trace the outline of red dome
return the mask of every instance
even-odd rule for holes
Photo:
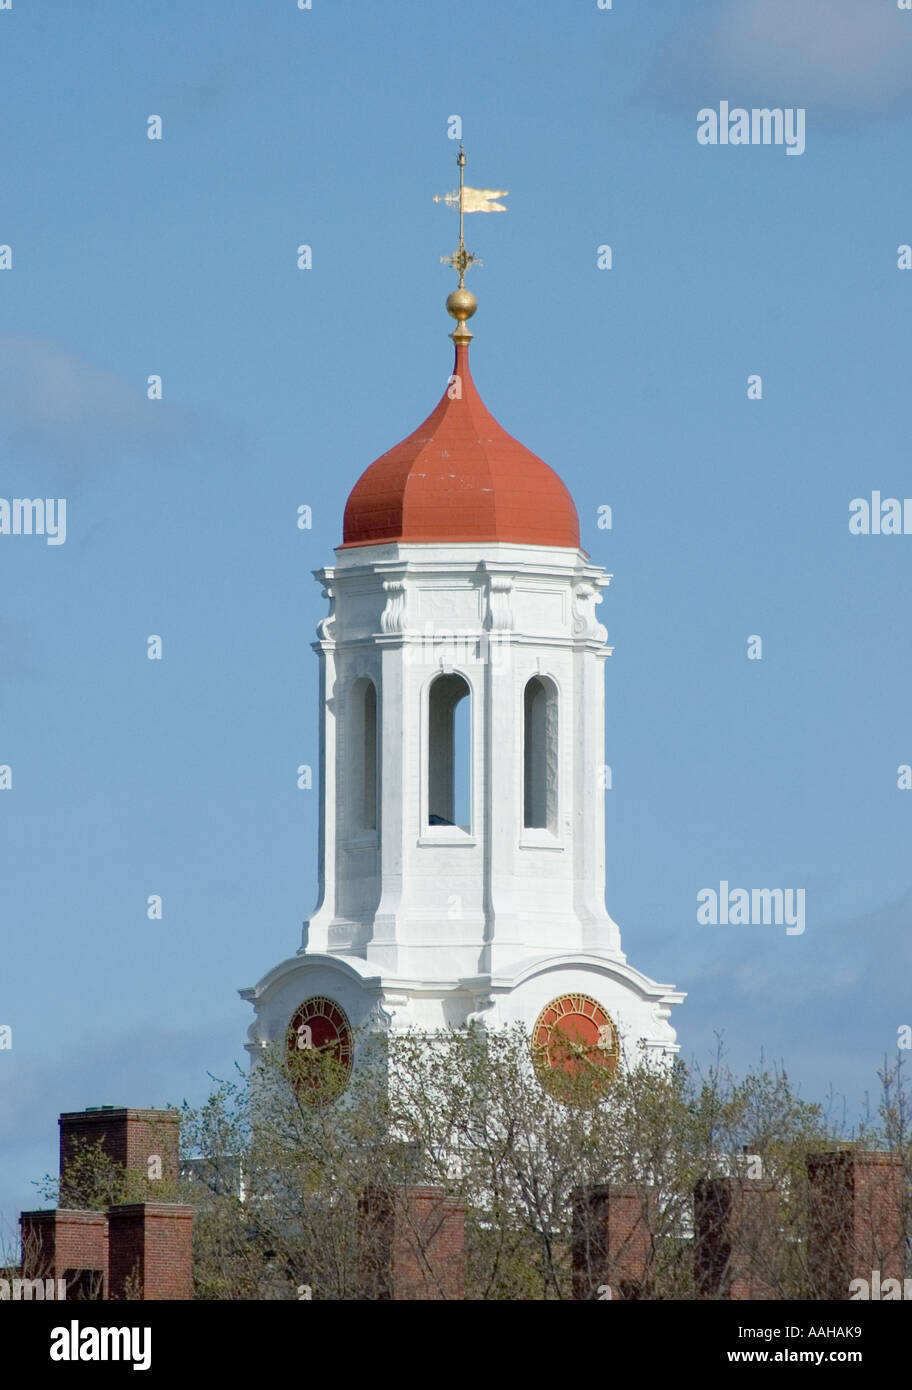
[[[501,542],[580,548],[578,517],[571,495],[557,474],[544,462],[505,432],[483,404],[469,372],[468,344],[457,344],[453,376],[459,380],[448,387],[434,411],[417,430],[370,465],[354,486],[344,511],[343,548],[390,542]]]

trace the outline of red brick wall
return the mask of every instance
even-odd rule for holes
[[[396,1187],[390,1190],[369,1189],[360,1201],[360,1246],[362,1297],[370,1299],[401,1300],[457,1300],[465,1298],[465,1258],[464,1249],[465,1207],[457,1200],[446,1196],[440,1187],[411,1185]]]
[[[574,1300],[595,1300],[607,1297],[606,1287],[611,1289],[611,1299],[634,1299],[648,1296],[650,1272],[654,1249],[655,1215],[655,1192],[649,1185],[602,1185],[574,1189],[572,1196],[572,1285]]]
[[[120,1300],[130,1295],[129,1283],[137,1280],[139,1296],[144,1300],[189,1300],[192,1296],[192,1232],[193,1208],[185,1205],[154,1203],[140,1203],[111,1207],[108,1214],[109,1232],[109,1299]]]
[[[111,1160],[145,1176],[148,1172],[148,1158],[157,1154],[161,1159],[162,1178],[176,1178],[178,1174],[178,1150],[179,1116],[175,1110],[110,1109],[64,1113],[60,1115],[60,1174],[64,1175],[74,1149],[80,1143],[94,1144],[101,1141],[105,1152]]]
[[[872,1272],[879,1269],[881,1278],[903,1278],[903,1162],[900,1153],[847,1150],[834,1153],[809,1155],[807,1161],[809,1192],[808,1273],[813,1298],[848,1300],[850,1282],[855,1278],[871,1279]]]
[[[20,1219],[23,1255],[23,1276],[27,1278],[68,1276],[68,1289],[76,1272],[86,1270],[97,1271],[106,1282],[108,1270],[108,1218],[103,1212],[58,1209],[49,1211],[23,1212]]]
[[[694,1277],[698,1297],[734,1300],[768,1300],[778,1297],[776,1260],[779,1243],[779,1198],[775,1183],[764,1179],[727,1178],[700,1181],[694,1191]]]

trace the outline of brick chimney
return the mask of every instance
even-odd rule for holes
[[[572,1286],[574,1300],[645,1298],[649,1296],[650,1272],[653,1258],[656,1206],[654,1189],[646,1185],[609,1185],[577,1187],[572,1191]]]
[[[466,1209],[460,1201],[446,1196],[442,1188],[433,1186],[403,1185],[389,1189],[369,1188],[359,1202],[362,1298],[386,1300],[462,1300],[465,1295],[464,1233]]]
[[[192,1295],[192,1207],[153,1201],[110,1207],[108,1211],[63,1209],[22,1213],[23,1278],[66,1279],[67,1299],[190,1299]],[[179,1112],[106,1107],[65,1113],[59,1117],[60,1134],[61,1190],[66,1195],[66,1169],[84,1142],[92,1146],[100,1141],[106,1157],[151,1183],[178,1178]]]
[[[780,1243],[779,1198],[775,1183],[767,1179],[724,1178],[701,1180],[694,1193],[694,1276],[697,1298],[759,1301],[780,1297],[776,1285],[776,1254]]]
[[[881,1283],[888,1278],[903,1279],[904,1249],[903,1208],[904,1184],[902,1155],[897,1152],[848,1150],[808,1155],[809,1207],[808,1270],[812,1298],[844,1301],[850,1297],[849,1285],[856,1277],[871,1281],[873,1272],[878,1271]]]
[[[178,1176],[179,1113],[175,1110],[137,1109],[106,1106],[60,1114],[60,1173],[62,1181],[72,1159],[80,1147],[101,1142],[103,1151],[111,1161],[152,1181],[174,1179]]]
[[[192,1296],[192,1226],[194,1211],[189,1205],[146,1203],[112,1206],[108,1212],[109,1242],[109,1299],[137,1298],[144,1300],[189,1300]]]
[[[20,1217],[23,1277],[65,1279],[67,1299],[105,1299],[108,1268],[108,1220],[104,1212],[57,1209],[23,1212]]]

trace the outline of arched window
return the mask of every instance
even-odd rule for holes
[[[375,686],[371,680],[362,678],[355,682],[352,692],[349,756],[352,775],[350,783],[350,805],[354,828],[361,830],[377,830],[377,699]]]
[[[430,825],[453,825],[468,830],[471,822],[470,807],[470,750],[471,746],[470,717],[471,703],[469,686],[463,677],[453,672],[435,677],[429,689],[428,724],[428,820]]]
[[[524,692],[524,723],[523,728],[524,750],[523,770],[524,774],[524,804],[523,823],[525,828],[545,828],[557,834],[558,793],[557,690],[553,683],[546,678],[535,676],[527,682]]]

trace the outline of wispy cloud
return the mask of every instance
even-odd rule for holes
[[[125,450],[141,450],[175,441],[186,427],[186,418],[163,401],[149,401],[140,386],[129,384],[110,372],[96,367],[49,341],[0,334],[0,423],[12,448],[30,453],[51,451],[60,462],[84,462],[90,455],[99,462]]]
[[[686,24],[663,57],[659,80],[669,95],[706,105],[722,97],[742,105],[800,105],[819,113],[854,118],[878,115],[889,109],[912,102],[912,14],[898,10],[894,0],[736,0],[712,0],[698,22]]]
[[[885,1058],[896,1060],[899,1025],[912,1022],[908,981],[912,978],[912,894],[911,890],[901,898],[843,921],[815,922],[810,905],[806,934],[786,941],[769,935],[769,927],[716,927],[707,929],[727,936],[712,964],[687,976],[688,1003],[697,1003],[693,1018],[674,1020],[686,1057],[696,1056],[702,1064],[714,1050],[714,1033],[720,1029],[736,1071],[757,1063],[762,1050],[767,1063],[782,1063],[793,1078],[800,1076],[804,1098],[824,1101],[831,1086],[849,1124],[858,1121],[866,1093],[876,1111],[880,1089],[877,1073]]]
[[[861,915],[839,921],[814,921],[812,900],[808,905],[808,923],[805,936],[788,940],[771,934],[778,929],[759,926],[718,926],[705,929],[724,935],[716,961],[699,975],[702,985],[691,978],[687,986],[695,995],[707,987],[719,994],[732,987],[745,1003],[755,1002],[764,1006],[814,1008],[819,1002],[825,1010],[850,1009],[856,1017],[900,1010],[908,1001],[908,982],[912,977],[912,889],[899,898]],[[893,967],[885,979],[884,960],[891,960]]]

